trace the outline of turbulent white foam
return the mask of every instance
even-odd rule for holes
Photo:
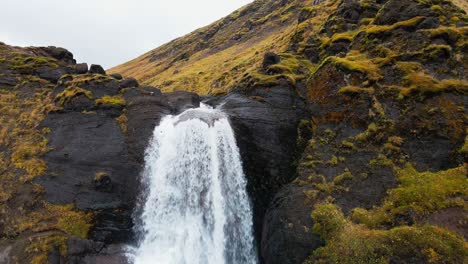
[[[201,108],[187,110],[178,116],[166,116],[154,130],[154,134],[146,153],[144,179],[149,191],[141,218],[143,235],[140,245],[134,251],[132,258],[135,264],[228,264],[257,263],[252,230],[252,214],[246,190],[246,182],[242,168],[238,149],[232,129],[226,116],[218,110],[202,105]]]

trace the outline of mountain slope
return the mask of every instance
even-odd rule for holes
[[[195,31],[185,36],[168,43],[133,60],[111,69],[110,72],[119,72],[127,76],[133,76],[144,84],[153,85],[165,91],[180,90],[194,91],[203,94],[225,91],[243,77],[245,73],[257,68],[261,65],[264,53],[268,51],[279,52],[286,50],[290,39],[296,28],[300,9],[311,4],[313,0],[304,1],[288,0],[277,1],[271,0],[259,0],[208,26]]]

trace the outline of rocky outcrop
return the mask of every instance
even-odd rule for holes
[[[248,191],[252,199],[254,211],[254,224],[256,236],[260,250],[261,233],[266,209],[273,197],[280,187],[294,179],[295,173],[294,161],[297,155],[297,125],[305,114],[304,103],[290,87],[284,86],[278,86],[269,88],[258,88],[248,92],[234,92],[224,97],[208,100],[207,103],[220,107],[228,115],[236,136],[236,140],[239,147],[244,169],[248,182]]]

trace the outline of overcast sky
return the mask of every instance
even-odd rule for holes
[[[0,41],[10,45],[23,46],[60,46],[68,49],[73,53],[78,62],[101,64],[106,69],[134,58],[175,38],[183,35],[225,16],[244,5],[252,1],[246,0],[79,0],[1,0],[0,23]]]

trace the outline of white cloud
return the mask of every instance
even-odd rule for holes
[[[98,63],[107,68],[120,64],[156,47],[227,15],[238,8],[252,1],[250,0],[170,0],[166,1],[152,0],[8,0],[2,0],[0,16],[0,40],[10,45],[27,46],[46,46],[50,45],[59,46],[69,49],[79,62]]]

